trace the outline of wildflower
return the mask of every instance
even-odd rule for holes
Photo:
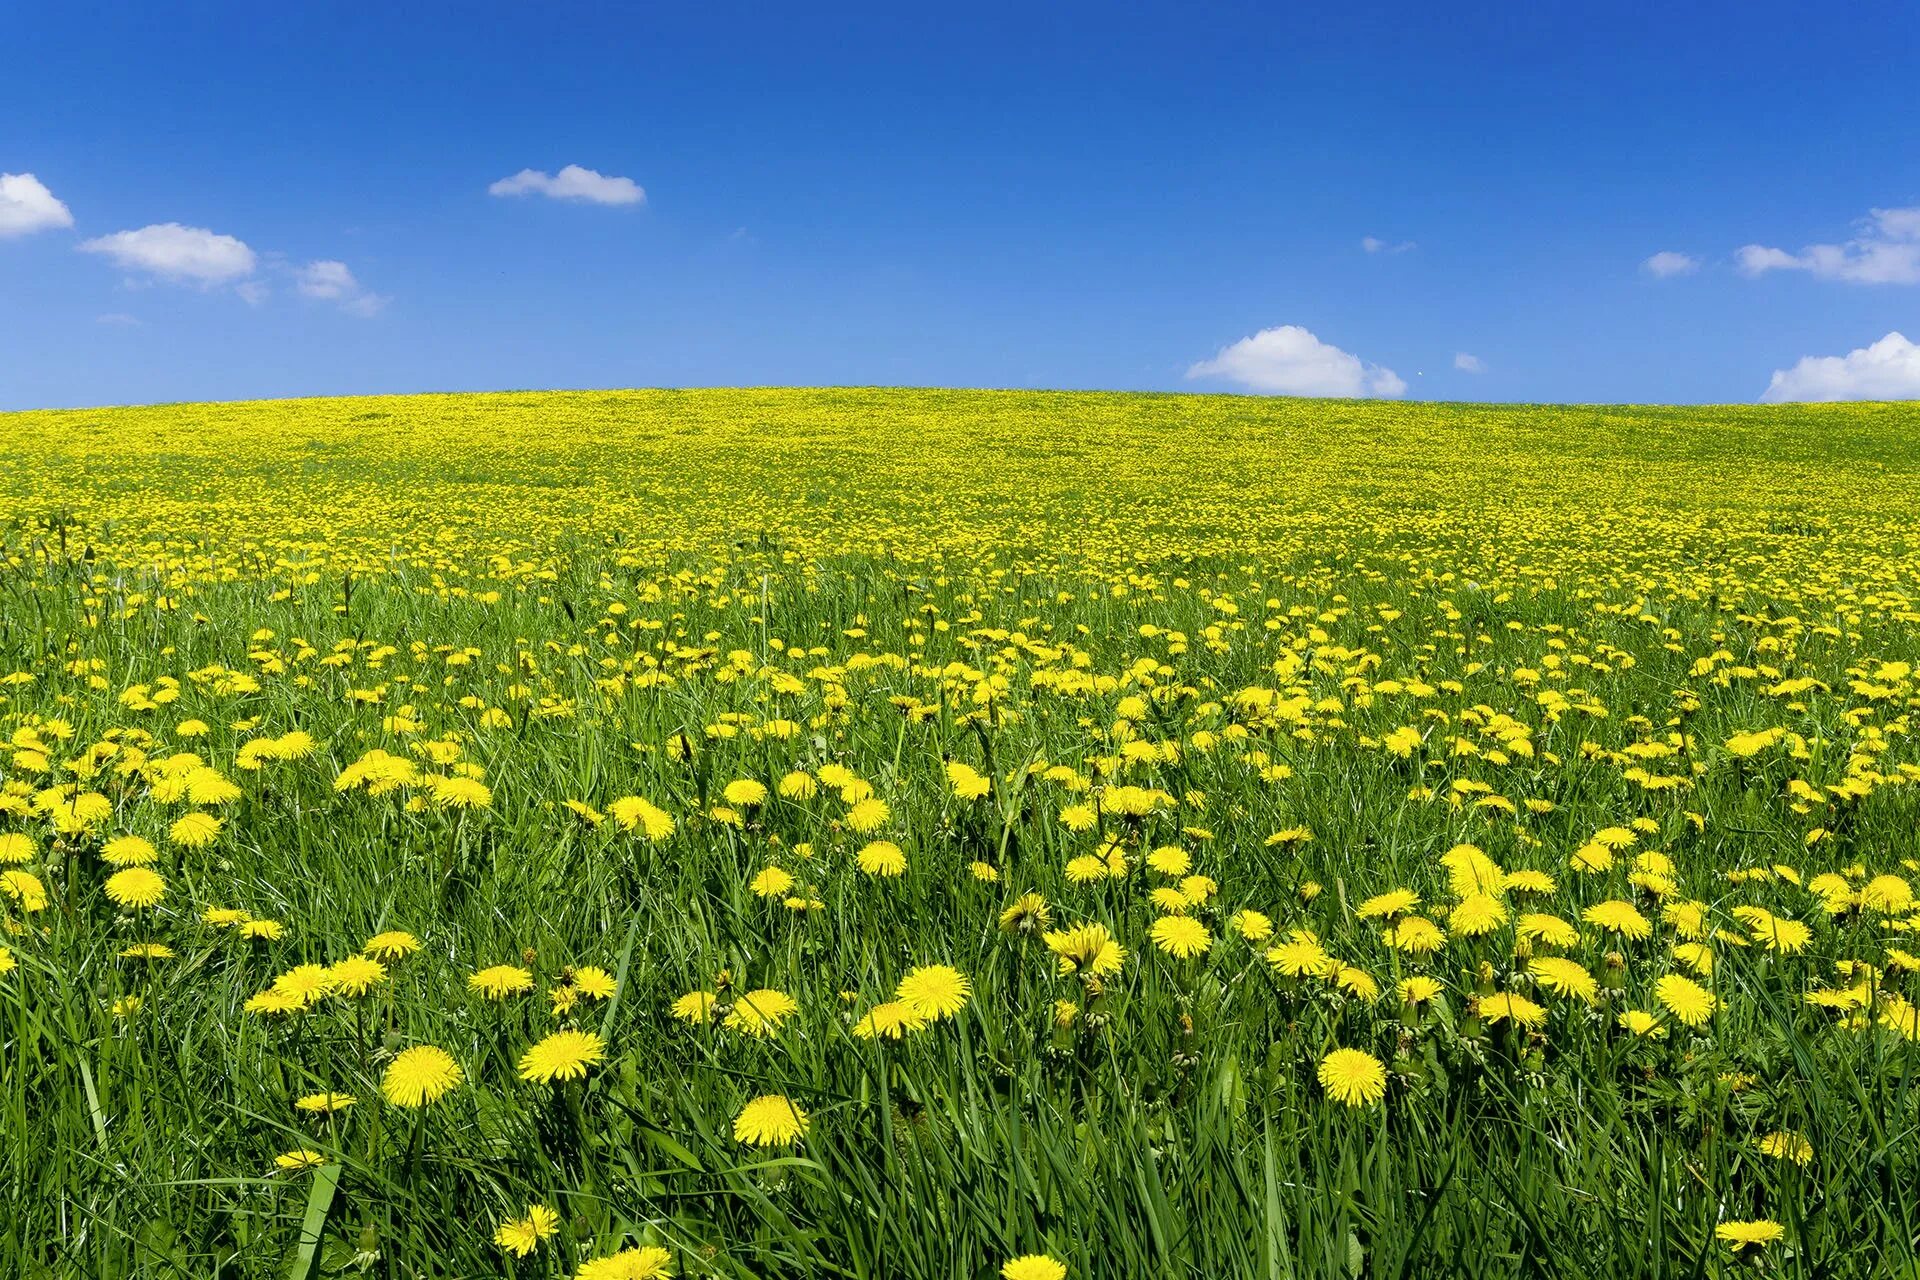
[[[466,776],[434,777],[431,787],[433,801],[442,807],[464,809],[471,808],[486,809],[491,807],[492,794],[489,788],[477,778]]]
[[[1083,854],[1070,859],[1064,871],[1068,879],[1075,883],[1088,883],[1108,878],[1108,866],[1104,860],[1094,854]]]
[[[1381,743],[1393,755],[1400,758],[1409,758],[1422,742],[1422,737],[1418,729],[1407,725],[1394,730],[1383,737]]]
[[[619,826],[626,831],[641,831],[650,841],[659,842],[669,838],[675,829],[675,822],[671,815],[641,797],[629,796],[615,800],[609,807],[609,812]]]
[[[671,1255],[664,1247],[644,1246],[622,1250],[609,1256],[584,1262],[575,1273],[574,1280],[658,1280],[669,1275]]]
[[[121,958],[156,960],[173,959],[176,954],[170,946],[157,942],[142,942],[128,945],[118,953]]]
[[[1441,983],[1432,977],[1423,975],[1416,975],[1402,980],[1398,985],[1397,992],[1402,1001],[1409,1005],[1419,1005],[1429,1001],[1443,989]]]
[[[582,966],[572,970],[572,984],[583,996],[591,999],[602,1000],[611,998],[618,987],[613,976],[597,966]]]
[[[778,866],[768,866],[760,871],[749,885],[750,892],[759,897],[766,898],[782,897],[792,889],[796,882],[792,875]]]
[[[1147,864],[1152,870],[1171,877],[1178,878],[1187,875],[1191,866],[1191,858],[1187,851],[1177,846],[1162,846],[1151,851],[1147,857]]]
[[[108,878],[105,884],[105,892],[112,901],[123,907],[135,909],[151,908],[159,903],[166,893],[166,881],[158,874],[145,866],[134,866],[118,872]]]
[[[1700,1027],[1708,1021],[1716,1006],[1715,997],[1706,989],[1689,979],[1677,974],[1667,974],[1655,984],[1655,994],[1660,1003],[1680,1021],[1690,1027]]]
[[[798,1002],[791,996],[776,989],[759,989],[740,995],[722,1024],[726,1027],[758,1038],[769,1039],[774,1037],[783,1023],[798,1010]]]
[[[437,1101],[459,1085],[464,1078],[462,1070],[445,1050],[429,1044],[411,1047],[398,1054],[389,1064],[381,1082],[381,1090],[388,1103],[405,1108],[415,1109]]]
[[[316,1167],[325,1162],[325,1157],[319,1152],[303,1148],[290,1151],[276,1156],[275,1163],[280,1170],[291,1172]]]
[[[1366,899],[1357,910],[1358,918],[1365,919],[1384,917],[1390,919],[1406,914],[1420,906],[1420,896],[1408,889],[1396,889]]]
[[[999,917],[999,927],[1006,932],[1032,931],[1044,928],[1051,921],[1051,912],[1045,898],[1041,894],[1029,892],[1024,894],[1003,910]]]
[[[1586,922],[1633,940],[1643,939],[1651,935],[1652,925],[1632,903],[1614,898],[1589,907],[1581,916]]]
[[[1530,869],[1519,869],[1507,873],[1503,878],[1502,885],[1507,891],[1524,893],[1547,894],[1554,892],[1556,883],[1552,877],[1541,871]]]
[[[35,875],[17,868],[10,868],[0,873],[0,889],[19,904],[23,911],[30,914],[44,910],[47,905],[47,897],[44,885]]]
[[[273,978],[272,989],[277,993],[306,1007],[311,1007],[333,990],[333,982],[327,968],[310,963],[297,966]]]
[[[106,841],[101,848],[102,859],[115,867],[126,867],[151,864],[159,859],[157,851],[150,841],[137,836],[123,835]]]
[[[357,1099],[354,1095],[329,1091],[304,1095],[295,1102],[296,1109],[312,1114],[324,1115],[333,1114],[349,1109],[356,1104]]]
[[[1804,1167],[1810,1162],[1814,1154],[1812,1143],[1803,1134],[1787,1131],[1776,1131],[1763,1136],[1758,1145],[1762,1154]]]
[[[971,990],[967,976],[951,966],[937,964],[916,968],[903,977],[896,990],[896,998],[915,1013],[931,1020],[938,1020],[953,1016],[966,1006]]]
[[[1313,935],[1305,930],[1294,930],[1286,941],[1268,949],[1266,959],[1276,970],[1288,977],[1320,976],[1326,974],[1335,963]]]
[[[857,851],[856,860],[861,870],[869,875],[885,877],[896,877],[904,873],[906,866],[906,859],[902,850],[894,843],[887,841],[874,841]]]
[[[1539,1027],[1545,1020],[1546,1011],[1542,1006],[1517,994],[1497,993],[1479,998],[1476,1006],[1479,1013],[1489,1026],[1497,1025],[1501,1021],[1509,1018],[1518,1025],[1527,1028]]]
[[[420,949],[422,943],[413,934],[403,931],[386,931],[376,935],[363,945],[363,953],[388,963],[402,959]]]
[[[1385,1066],[1372,1055],[1362,1050],[1341,1047],[1327,1054],[1319,1064],[1317,1074],[1321,1084],[1331,1098],[1350,1107],[1368,1106],[1379,1102],[1384,1096],[1386,1080]]]
[[[1567,996],[1592,1004],[1598,997],[1598,983],[1589,971],[1576,961],[1562,957],[1542,957],[1532,960],[1528,966],[1528,972],[1541,986],[1558,995]]]
[[[1382,940],[1389,948],[1417,955],[1430,954],[1445,945],[1445,934],[1438,926],[1424,916],[1410,915],[1396,922],[1383,931]]]
[[[1643,1010],[1629,1009],[1622,1012],[1617,1019],[1619,1026],[1637,1036],[1658,1038],[1665,1035],[1665,1028],[1656,1015]]]
[[[1066,1265],[1048,1255],[1040,1254],[1030,1254],[1016,1257],[1003,1264],[1001,1271],[1002,1280],[1064,1280],[1068,1273]]]
[[[736,1116],[733,1130],[736,1141],[749,1145],[765,1147],[790,1145],[806,1134],[811,1121],[805,1112],[783,1095],[764,1095],[749,1101]]]
[[[545,1084],[557,1080],[583,1079],[589,1066],[600,1063],[604,1059],[606,1047],[600,1036],[591,1032],[567,1029],[549,1035],[528,1049],[518,1061],[519,1075],[522,1080]]]
[[[673,1004],[670,1011],[674,1017],[695,1024],[707,1022],[711,1019],[717,998],[714,993],[702,990],[691,992],[677,999]]]
[[[1190,959],[1207,951],[1212,946],[1212,934],[1203,923],[1185,915],[1165,915],[1156,920],[1150,931],[1151,938],[1160,950],[1179,959]]]
[[[1042,939],[1058,959],[1058,971],[1064,976],[1079,972],[1095,977],[1109,976],[1120,972],[1126,953],[1103,924],[1093,923],[1062,931],[1048,931]]]
[[[1228,926],[1232,931],[1251,943],[1259,943],[1272,935],[1273,927],[1270,917],[1261,912],[1251,909],[1244,909],[1237,912],[1229,919]]]
[[[552,1209],[540,1203],[528,1204],[526,1216],[503,1223],[495,1230],[493,1239],[497,1246],[517,1257],[525,1257],[531,1254],[537,1246],[557,1233],[559,1225],[559,1215]]]
[[[737,779],[727,783],[721,793],[728,804],[744,808],[761,806],[767,800],[769,793],[765,785],[755,779]]]
[[[238,924],[241,938],[252,941],[277,941],[285,935],[285,926],[279,921],[268,919],[249,919]]]
[[[853,1027],[853,1034],[860,1039],[884,1038],[898,1040],[908,1031],[920,1029],[928,1025],[928,1019],[901,1001],[891,1001],[874,1005]]]
[[[1098,821],[1097,814],[1091,805],[1077,804],[1060,809],[1059,820],[1069,830],[1075,832],[1084,832],[1093,829]]]
[[[174,821],[169,830],[169,839],[175,844],[185,848],[201,848],[212,844],[219,836],[223,827],[221,819],[210,814],[199,812],[191,812]]]
[[[964,800],[974,800],[986,796],[991,788],[990,780],[965,763],[950,760],[945,766],[945,772],[950,786],[957,797]]]
[[[878,798],[869,796],[852,805],[847,812],[844,819],[847,827],[857,833],[866,834],[877,830],[889,820],[890,810],[886,803]]]
[[[1489,893],[1477,892],[1464,897],[1454,908],[1448,918],[1449,928],[1455,933],[1467,937],[1487,935],[1507,920],[1507,907]]]
[[[1188,903],[1195,905],[1202,905],[1218,893],[1218,884],[1210,877],[1198,874],[1193,874],[1182,878],[1180,885],[1180,891]],[[1123,870],[1114,874],[1122,874]]]
[[[1744,1221],[1728,1221],[1718,1224],[1715,1229],[1716,1238],[1728,1244],[1734,1253],[1738,1253],[1748,1245],[1761,1247],[1779,1240],[1785,1235],[1784,1228],[1770,1218]]]
[[[364,955],[347,957],[332,966],[326,971],[332,988],[344,995],[356,997],[363,995],[387,979],[387,971],[381,963]]]
[[[531,972],[524,968],[508,965],[495,965],[471,974],[467,981],[469,989],[494,1000],[501,1000],[510,995],[532,991],[533,979]]]

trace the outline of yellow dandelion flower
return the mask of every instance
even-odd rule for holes
[[[671,1255],[667,1249],[655,1246],[644,1246],[622,1250],[614,1254],[585,1262],[576,1270],[574,1280],[657,1280],[670,1274]]]
[[[749,1145],[764,1147],[791,1145],[807,1133],[810,1123],[807,1113],[783,1095],[764,1095],[750,1100],[736,1116],[733,1130],[736,1141]]]
[[[492,1000],[501,1000],[511,995],[524,993],[533,990],[533,977],[531,972],[524,968],[508,965],[496,965],[477,971],[469,976],[467,982],[468,988]]]
[[[897,877],[904,873],[907,864],[903,851],[894,843],[887,841],[874,841],[861,848],[856,855],[856,861],[861,870],[870,876]]]
[[[968,977],[949,965],[936,964],[916,968],[902,978],[896,990],[896,999],[920,1016],[934,1021],[953,1016],[966,1006],[972,989]]]
[[[1064,1264],[1048,1255],[1040,1254],[1021,1255],[1008,1261],[1001,1268],[1001,1280],[1064,1280],[1069,1271]]]
[[[460,1085],[464,1077],[462,1070],[446,1051],[434,1045],[418,1045],[402,1051],[389,1064],[381,1082],[381,1090],[388,1103],[405,1108],[415,1109],[435,1102]]]
[[[1162,916],[1154,922],[1150,930],[1151,939],[1160,950],[1179,959],[1190,959],[1206,952],[1212,945],[1212,934],[1205,924],[1189,916],[1175,914]]]
[[[1784,1237],[1784,1227],[1769,1218],[1743,1221],[1728,1221],[1718,1224],[1715,1229],[1716,1238],[1728,1244],[1733,1252],[1738,1253],[1748,1246],[1763,1247]]]
[[[1359,1049],[1341,1048],[1332,1051],[1321,1060],[1317,1072],[1319,1081],[1330,1098],[1350,1107],[1369,1106],[1379,1102],[1385,1096],[1386,1072],[1383,1064],[1371,1054]]]
[[[1675,1018],[1688,1026],[1697,1028],[1706,1024],[1717,1006],[1716,998],[1705,988],[1682,975],[1668,974],[1659,979],[1655,986],[1656,998]]]
[[[502,1223],[495,1231],[493,1239],[496,1246],[517,1257],[527,1257],[543,1242],[557,1233],[559,1225],[559,1216],[556,1211],[544,1205],[536,1203],[528,1206],[525,1216]]]
[[[165,896],[167,885],[163,877],[146,866],[134,866],[118,872],[108,878],[104,885],[107,896],[117,905],[132,909],[146,909],[157,905]]]
[[[782,1024],[798,1010],[798,1002],[791,996],[776,989],[759,989],[742,994],[730,1010],[722,1025],[758,1038],[771,1038],[776,1035]]]
[[[605,1057],[606,1045],[599,1035],[591,1032],[567,1029],[549,1035],[528,1049],[518,1061],[519,1075],[522,1080],[545,1084],[557,1080],[571,1080],[584,1078],[590,1066],[600,1063]]]

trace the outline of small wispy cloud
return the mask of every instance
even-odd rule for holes
[[[47,229],[70,227],[74,224],[70,210],[32,173],[0,173],[0,238],[16,237]]]
[[[1213,358],[1192,364],[1186,373],[1189,379],[1219,377],[1260,393],[1318,397],[1392,397],[1404,394],[1408,386],[1393,370],[1364,362],[1360,358],[1319,339],[1301,326],[1284,325],[1260,331],[1222,348]]]
[[[295,271],[296,288],[302,296],[334,302],[347,312],[362,316],[372,316],[383,308],[390,299],[365,290],[345,263],[335,260],[314,260]]]
[[[165,281],[210,287],[240,280],[253,274],[258,259],[251,248],[238,238],[172,222],[123,231],[81,242],[78,250],[103,256],[122,268]]]
[[[1661,251],[1653,254],[1642,262],[1642,269],[1655,278],[1664,279],[1693,274],[1698,271],[1701,264],[1697,257],[1676,251]]]
[[[1417,249],[1417,242],[1411,241],[1390,242],[1370,235],[1362,238],[1360,244],[1364,252],[1371,254],[1401,254]]]
[[[1486,366],[1483,360],[1472,354],[1465,352],[1457,352],[1453,359],[1453,366],[1456,370],[1471,374],[1483,374],[1486,370]]]
[[[1797,252],[1751,243],[1736,250],[1736,263],[1742,272],[1753,277],[1777,270],[1803,270],[1816,279],[1859,284],[1920,284],[1920,206],[1874,209],[1857,224],[1860,233],[1842,244],[1817,243],[1806,246]]]
[[[628,177],[604,175],[594,170],[571,164],[552,174],[530,168],[494,182],[488,187],[489,195],[508,197],[536,194],[559,200],[577,201],[607,205],[629,205],[645,203],[645,190]]]

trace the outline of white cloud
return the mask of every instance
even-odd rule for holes
[[[251,306],[255,307],[262,306],[270,294],[269,286],[262,280],[247,280],[236,286],[235,291],[240,298]]]
[[[0,238],[19,236],[46,229],[69,227],[74,223],[68,207],[31,173],[0,173]]]
[[[1810,244],[1797,253],[1751,243],[1736,251],[1736,261],[1743,272],[1754,277],[1771,270],[1804,270],[1817,279],[1863,284],[1920,284],[1920,206],[1873,210],[1859,223],[1860,233],[1843,244]]]
[[[1485,372],[1486,366],[1483,360],[1476,356],[1465,352],[1458,352],[1453,359],[1453,366],[1456,370],[1472,374],[1480,374]]]
[[[1264,330],[1221,349],[1212,359],[1195,363],[1186,371],[1189,378],[1222,377],[1260,393],[1318,397],[1400,396],[1407,386],[1392,370],[1365,363],[1354,355],[1323,342],[1302,326],[1285,325]]]
[[[250,277],[256,267],[255,253],[243,242],[233,237],[175,223],[164,223],[84,241],[79,247],[82,251],[104,255],[124,269],[141,271],[166,280],[210,286]]]
[[[1360,242],[1362,249],[1369,254],[1387,253],[1398,254],[1410,251],[1417,247],[1416,242],[1408,241],[1393,243],[1371,236],[1365,236]]]
[[[1775,371],[1761,401],[1770,402],[1920,399],[1920,347],[1894,331],[1869,346],[1849,352],[1846,356],[1804,357],[1790,369]]]
[[[336,260],[315,260],[296,271],[296,286],[303,296],[336,302],[345,310],[357,315],[371,316],[383,307],[389,299],[366,291],[344,263]]]
[[[526,169],[490,184],[488,192],[496,196],[544,195],[554,199],[583,201],[607,205],[641,204],[645,201],[645,190],[629,178],[603,175],[593,170],[569,164],[553,175],[535,169]]]
[[[142,323],[138,318],[130,314],[122,312],[114,312],[102,314],[96,317],[96,323],[114,327],[137,327]]]
[[[1674,251],[1660,251],[1643,260],[1643,269],[1656,278],[1668,278],[1692,274],[1699,270],[1700,260],[1694,256]]]

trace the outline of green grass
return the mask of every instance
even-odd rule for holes
[[[1919,995],[1914,910],[1861,905],[1874,876],[1920,883],[1920,687],[1920,432],[1912,406],[1518,408],[1016,393],[754,391],[369,399],[0,415],[0,570],[0,832],[28,835],[45,909],[0,896],[14,970],[0,977],[0,1273],[25,1276],[557,1276],[632,1243],[666,1246],[677,1275],[986,1279],[1017,1254],[1050,1253],[1078,1280],[1108,1277],[1920,1276],[1920,1046],[1896,1024]],[[1654,930],[1628,942],[1587,924],[1565,952],[1600,979],[1596,1004],[1549,995],[1528,976],[1512,922],[1423,958],[1389,949],[1359,904],[1396,886],[1454,903],[1441,855],[1462,842],[1557,881],[1551,893],[1501,892],[1512,915],[1635,900]],[[1701,902],[1715,952],[1713,1019],[1638,1038],[1617,1015],[1647,1009],[1683,938],[1633,858],[1657,850],[1673,862],[1668,900]],[[388,928],[425,941],[375,992],[283,1017],[245,1012],[246,1001],[299,963],[336,963]],[[1156,950],[1149,849],[1182,846],[1219,894],[1190,908],[1214,942],[1193,961]],[[1056,927],[1103,922],[1128,955],[1097,991],[999,914],[1024,891],[1045,895]],[[1287,978],[1229,924],[1244,907],[1305,930],[1382,989],[1371,1003],[1327,980]],[[968,974],[968,1007],[896,1041],[856,1038],[857,1019],[925,963]],[[769,1041],[670,1014],[687,992],[790,992],[800,1011]],[[569,1023],[604,1035],[609,1055],[581,1084],[523,1083],[515,1065],[530,1043]],[[422,1042],[450,1051],[467,1079],[419,1113],[380,1101],[391,1055]],[[154,909],[116,908],[101,845],[125,833],[153,841],[168,892]],[[1384,1103],[1351,1109],[1327,1098],[1314,1067],[1336,1046],[1369,1050],[1389,1069]],[[842,797],[785,798],[782,777],[836,763],[890,807],[879,830],[854,833]],[[740,1105],[768,1092],[791,1096],[812,1118],[804,1141],[763,1151],[733,1140]],[[241,789],[227,805],[168,799],[166,758],[189,750]],[[373,747],[415,760],[420,781],[379,796],[334,781]],[[490,1237],[534,1201],[560,1211],[559,1235],[514,1261]],[[556,1018],[545,992],[582,964],[617,976],[615,995]],[[677,819],[665,841],[574,814],[643,796]],[[1732,908],[1757,905],[1812,929],[1804,951],[1771,954]],[[498,1003],[468,992],[467,974],[525,963],[539,989]],[[1597,832],[1642,821],[1634,844],[1592,876],[1568,862]],[[456,763],[481,765],[491,804],[462,810],[431,798]],[[1541,1027],[1488,1026],[1475,1001],[1499,990],[1545,1006]],[[1065,872],[1106,835],[1127,852],[1127,874],[1082,885]],[[214,905],[285,923],[280,941],[248,942],[199,918]],[[243,768],[242,744],[301,730],[314,754]],[[1783,1239],[1736,1255],[1714,1228],[1749,1218],[1779,1222]],[[748,886],[778,864],[821,908],[798,913]],[[853,855],[875,837],[906,851],[902,877],[868,877]],[[58,786],[106,797],[108,815],[61,830]],[[196,807],[224,820],[207,848],[170,841],[170,823]],[[1860,1028],[1804,997],[1866,983]],[[335,1119],[305,1117],[292,1100],[330,1088],[361,1100]],[[1166,795],[1143,820],[1105,810],[1120,784]],[[1758,1150],[1775,1130],[1811,1140],[1805,1168]],[[727,804],[724,784],[749,777],[777,790],[757,809]],[[1403,1007],[1394,984],[1418,972],[1442,984],[1431,1004]],[[969,802],[946,779],[950,759],[993,780]],[[1071,830],[1062,811],[1097,799],[1101,832]],[[275,1155],[317,1150],[319,1169],[275,1171]],[[136,941],[167,943],[171,960],[121,958]],[[1744,756],[1728,740],[1770,728],[1778,739]],[[1422,736],[1404,757],[1384,744],[1402,726]]]

